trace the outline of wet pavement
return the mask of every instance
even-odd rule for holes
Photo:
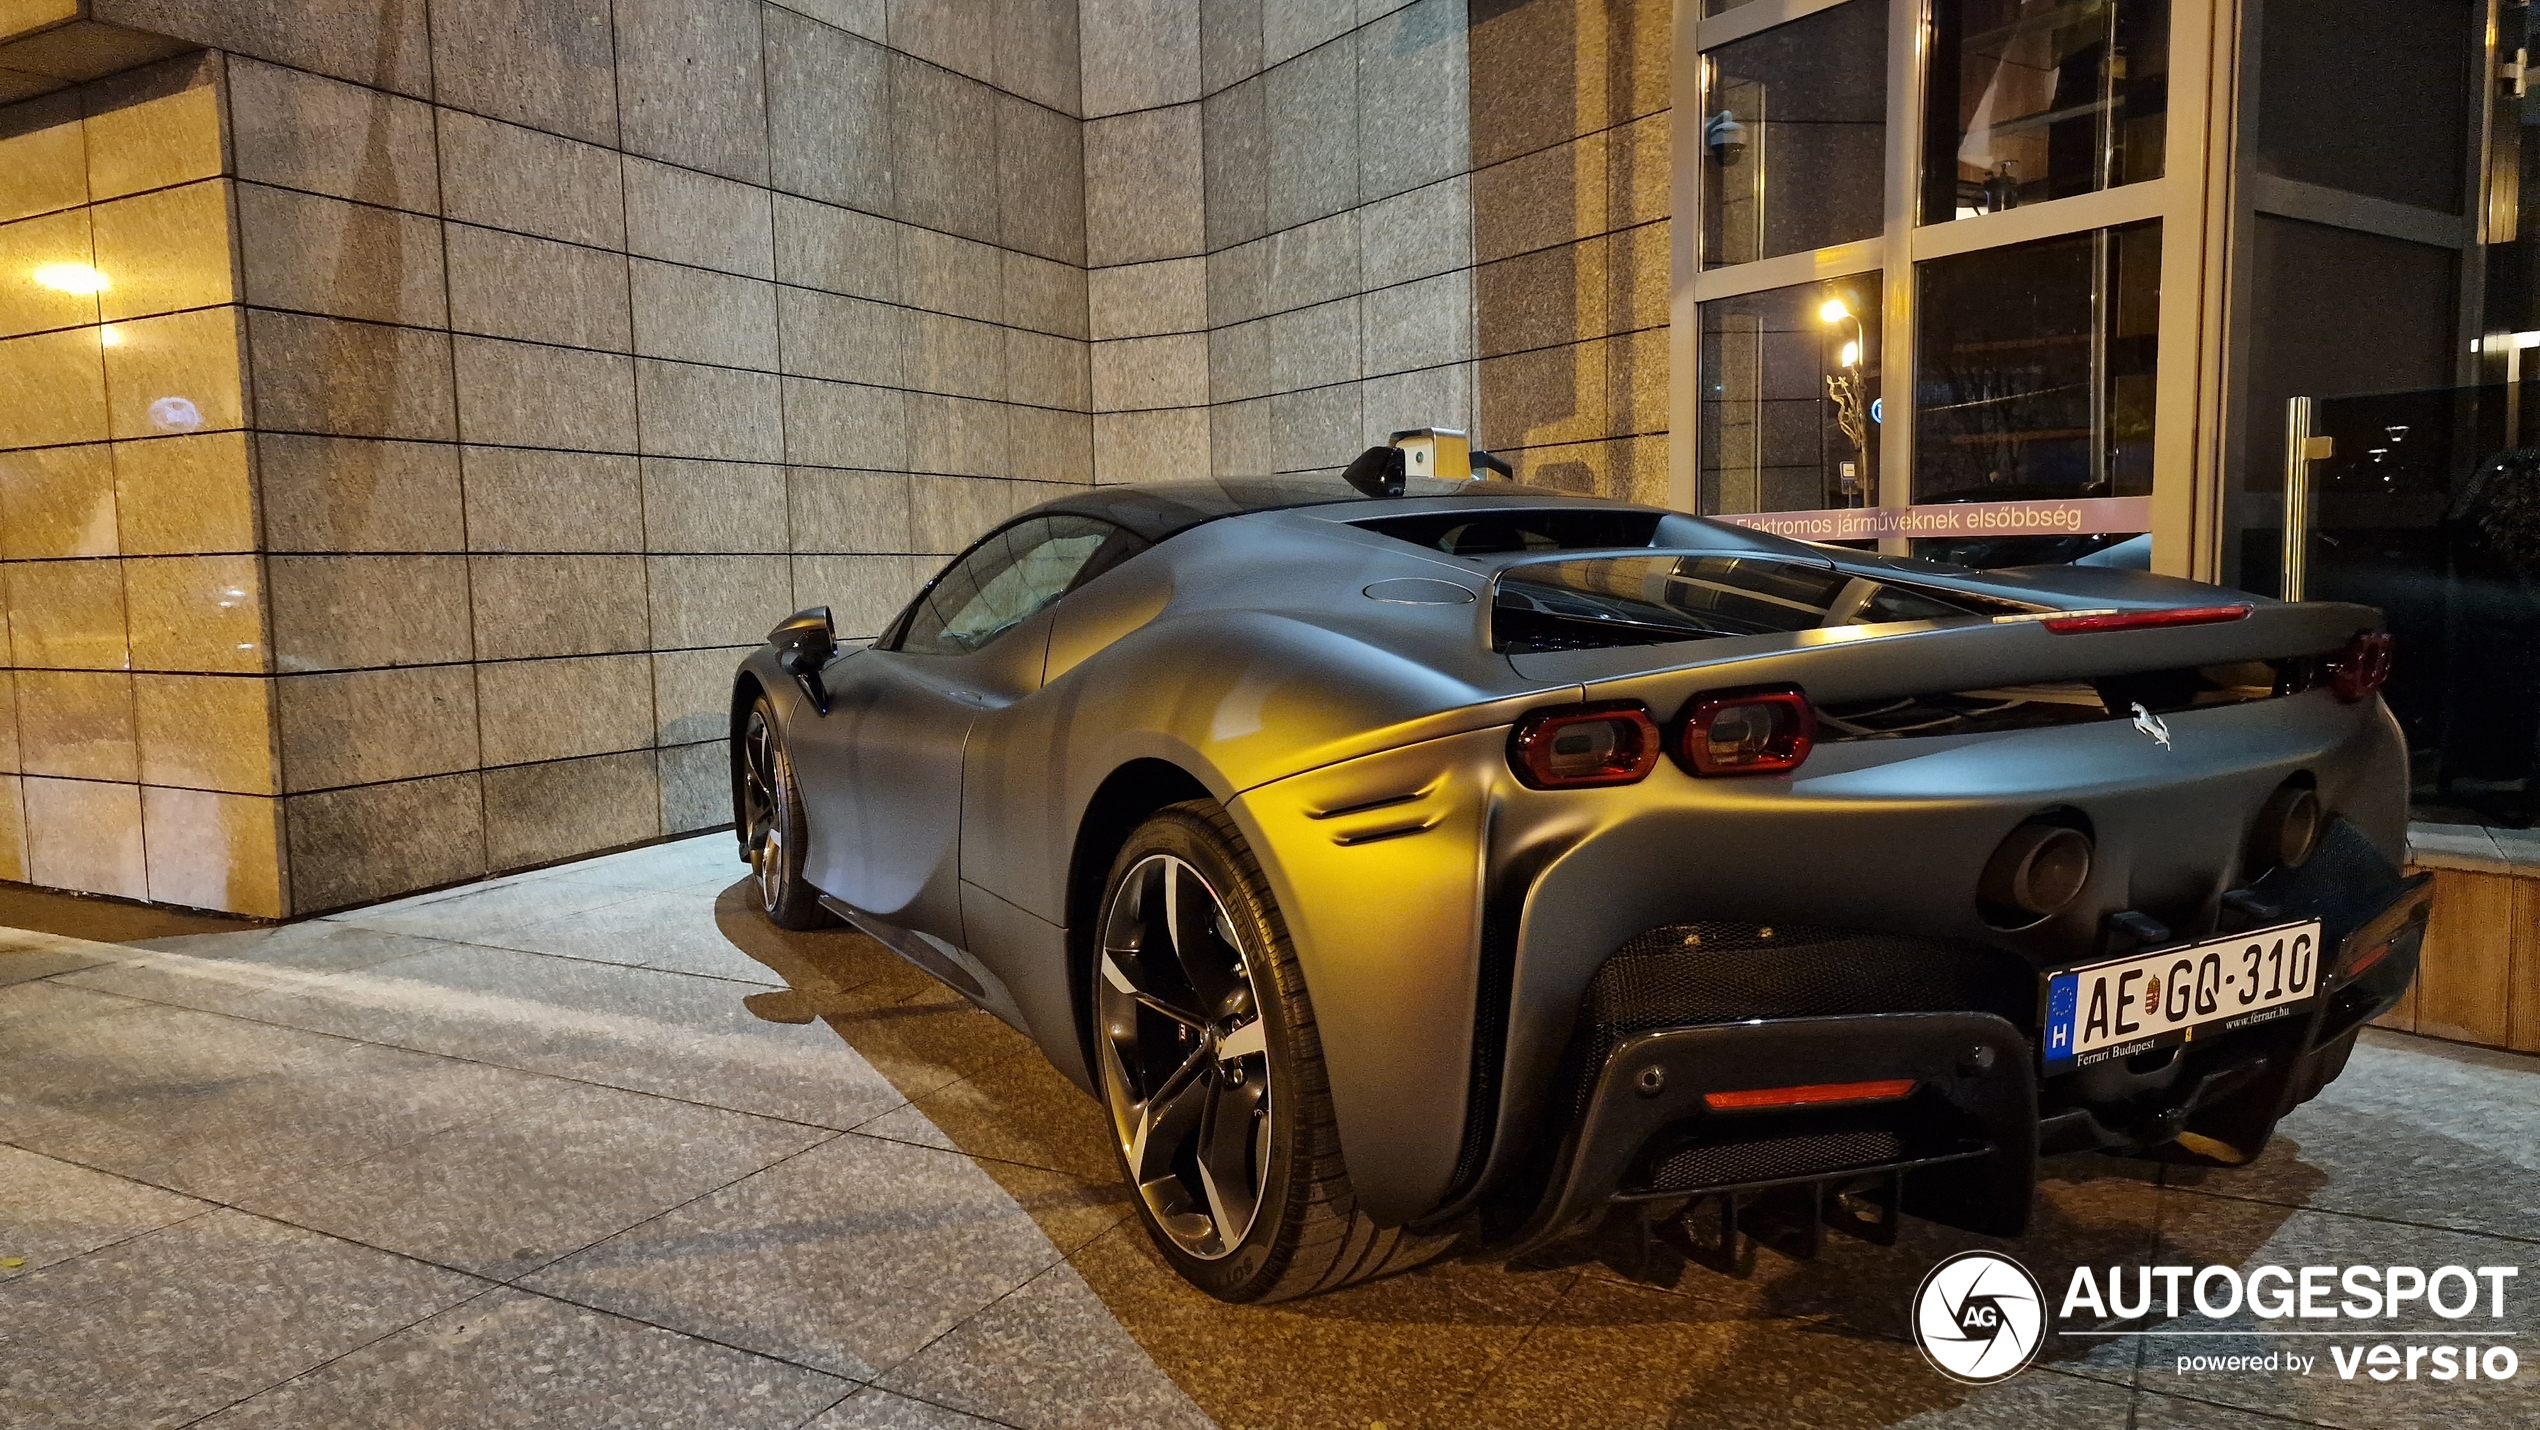
[[[1096,1111],[1018,1035],[849,930],[781,934],[754,915],[727,835],[711,835],[280,927],[136,933],[115,943],[0,929],[0,1427],[435,1427],[1367,1427],[1954,1426],[2195,1427],[2540,1425],[2540,1368],[2503,1382],[2343,1380],[2321,1354],[2311,1373],[2179,1374],[2177,1358],[2299,1347],[2249,1319],[2168,1321],[2142,1337],[2056,1337],[2032,1370],[1974,1389],[1935,1375],[1904,1336],[1907,1298],[1943,1254],[2001,1243],[1910,1221],[1893,1249],[1833,1237],[1805,1261],[1766,1247],[1740,1278],[1661,1245],[1586,1240],[1524,1266],[1452,1259],[1381,1283],[1274,1308],[1225,1307],[1173,1279],[1129,1214]],[[2533,1351],[2540,1270],[2540,1061],[2372,1031],[2345,1075],[2248,1168],[2197,1170],[2091,1157],[2051,1162],[2031,1235],[2009,1246],[2054,1293],[2080,1264],[2526,1265],[2505,1320],[2453,1323]]]

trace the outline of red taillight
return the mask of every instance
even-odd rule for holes
[[[1634,783],[1646,777],[1656,764],[1661,742],[1659,730],[1645,708],[1633,702],[1609,702],[1534,712],[1519,723],[1510,737],[1511,764],[1525,784],[1540,789],[1606,786]]]
[[[1799,767],[1812,750],[1816,722],[1813,708],[1805,695],[1794,687],[1728,693],[1702,698],[1690,707],[1680,733],[1678,755],[1693,774],[1708,776],[1783,773]]]
[[[1910,1096],[1917,1084],[1915,1079],[1889,1080],[1793,1086],[1703,1094],[1703,1103],[1712,1111],[1723,1111],[1808,1106],[1835,1103],[1890,1101]]]
[[[2184,626],[2235,621],[2248,617],[2252,607],[2240,605],[2169,609],[2084,615],[2046,619],[2042,623],[2048,631],[2059,634],[2082,633],[2130,629]]]
[[[2364,632],[2355,636],[2342,651],[2328,661],[2328,671],[2331,687],[2340,699],[2348,703],[2359,702],[2379,692],[2387,681],[2392,661],[2392,638],[2385,632]]]

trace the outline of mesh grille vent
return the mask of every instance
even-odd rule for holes
[[[1993,1012],[2030,1031],[2036,1018],[2036,974],[2023,960],[2005,952],[1839,929],[1705,922],[1653,927],[1627,942],[1602,965],[1589,984],[1571,1051],[1572,1112],[1582,1111],[1596,1072],[1616,1045],[1633,1034],[1660,1029],[1763,1018],[1939,1011]]]
[[[1865,1130],[1772,1137],[1741,1142],[1679,1148],[1658,1158],[1652,1173],[1650,1191],[1678,1191],[1819,1175],[1904,1160],[1905,1138],[1892,1131]]]

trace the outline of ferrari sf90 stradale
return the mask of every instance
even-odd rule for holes
[[[2242,1161],[2344,1067],[2360,1027],[2396,1002],[2413,976],[2429,895],[2403,874],[2406,752],[2378,692],[2390,658],[2376,613],[2350,604],[2280,603],[2122,569],[2063,567],[1979,571],[1797,543],[1660,509],[1481,481],[1410,479],[1378,448],[1344,480],[1222,481],[1095,489],[1028,510],[952,561],[868,647],[841,648],[822,609],[792,618],[741,665],[731,700],[737,832],[769,918],[790,929],[843,917],[1023,1031],[1107,1110],[1123,1174],[1160,1249],[1195,1285],[1234,1301],[1338,1287],[1463,1243],[1499,1255],[1535,1248],[1623,1208],[1649,1220],[1716,1205],[1733,1249],[1741,1216],[1886,1238],[1904,1213],[2001,1236],[2024,1229],[2040,1156],[2082,1150]]]

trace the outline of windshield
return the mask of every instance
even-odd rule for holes
[[[1750,555],[1637,555],[1534,563],[1509,569],[1498,578],[1493,621],[1494,648],[1507,653],[1583,649],[1993,614],[1993,606],[1976,598],[1861,577],[1813,562]]]

